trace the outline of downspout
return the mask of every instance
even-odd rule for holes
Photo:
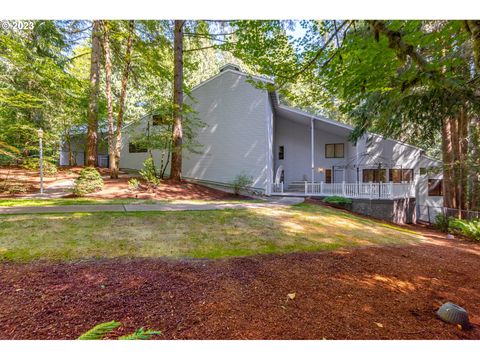
[[[315,179],[314,180],[315,174],[314,147],[314,119],[315,118],[311,117],[311,174],[312,190],[313,193],[313,186]]]
[[[274,135],[274,113],[273,104],[270,103],[270,97],[268,91],[266,93],[266,101],[265,106],[267,126],[267,139],[266,160],[267,178],[267,182],[265,190],[265,195],[270,196],[272,192],[272,185],[274,181],[273,176],[274,178],[274,142],[275,144]]]

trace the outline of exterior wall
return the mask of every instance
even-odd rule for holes
[[[311,168],[311,129],[310,125],[306,125],[280,117],[275,119],[275,146],[274,150],[275,166],[275,171],[280,165],[284,165],[285,179],[284,183],[287,187],[292,181],[312,181]],[[317,182],[325,181],[325,173],[318,172],[318,168],[330,168],[343,162],[349,157],[355,155],[355,146],[348,142],[347,138],[324,131],[319,127],[318,121],[315,121],[314,141],[315,145],[314,150],[314,160],[315,170],[314,181]],[[331,143],[344,143],[344,158],[325,158],[325,145]],[[335,182],[343,182],[343,171],[335,171]],[[284,146],[285,150],[285,155],[284,160],[279,160],[278,156],[279,146]],[[345,181],[354,181],[351,174],[347,171]]]
[[[268,134],[272,117],[267,92],[256,88],[246,81],[246,76],[239,73],[227,70],[220,75],[194,89],[191,94],[194,100],[188,100],[195,111],[198,119],[203,122],[204,126],[196,131],[196,139],[202,146],[197,154],[184,150],[183,157],[182,175],[186,178],[229,184],[238,175],[243,172],[253,178],[252,187],[267,192],[272,173],[270,158],[268,153],[270,136]]]
[[[145,161],[149,156],[149,152],[139,153],[129,153],[129,144],[131,140],[136,138],[140,134],[146,134],[148,122],[152,120],[150,116],[144,116],[139,123],[125,128],[122,135],[121,154],[120,163],[119,167],[122,169],[141,170],[143,169],[143,165]],[[152,154],[156,168],[159,168],[161,163],[162,153],[164,156],[164,161],[167,161],[168,157],[167,151],[163,150],[152,150]],[[168,166],[165,174],[168,176],[170,167]]]
[[[74,165],[81,166],[85,165],[86,134],[79,134],[77,135],[72,135],[70,142],[70,150],[76,161]],[[63,141],[61,144],[60,151],[59,166],[69,166],[69,151],[67,142]],[[100,140],[98,147],[98,156],[104,156],[108,155],[108,151],[106,142],[100,139],[103,137],[99,136]]]

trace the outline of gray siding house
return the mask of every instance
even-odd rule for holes
[[[198,152],[184,151],[182,174],[185,179],[217,187],[228,187],[238,174],[246,174],[252,178],[251,190],[268,195],[296,196],[300,195],[313,196],[339,195],[355,199],[373,201],[394,201],[398,199],[414,199],[414,204],[422,206],[442,206],[442,183],[441,162],[426,155],[424,150],[411,145],[369,133],[354,143],[348,141],[352,127],[342,123],[280,104],[277,93],[255,87],[252,81],[271,82],[267,79],[248,75],[229,63],[220,69],[218,74],[196,86],[191,92],[191,99],[187,99],[204,126],[197,131],[196,139],[202,145]],[[134,133],[152,125],[152,117],[146,116],[140,124],[126,131],[122,141],[121,168],[140,169],[148,155],[147,150],[132,147],[131,140]],[[156,163],[166,156],[165,152],[154,151],[153,155]]]
[[[197,134],[198,140],[203,146],[199,153],[184,152],[183,176],[187,179],[219,186],[228,186],[237,175],[243,173],[253,177],[252,189],[268,195],[307,195],[311,196],[340,195],[354,198],[375,199],[416,198],[419,205],[442,206],[442,173],[430,171],[441,167],[441,162],[426,155],[424,150],[408,144],[385,138],[375,134],[366,134],[355,144],[347,140],[353,127],[321,116],[307,113],[281,104],[276,93],[254,87],[249,79],[268,82],[270,80],[249,76],[231,64],[221,68],[220,73],[195,87],[191,93],[193,98],[192,105],[198,116],[205,125]]]

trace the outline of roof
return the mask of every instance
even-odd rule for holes
[[[300,109],[294,108],[280,103],[279,96],[277,91],[270,91],[269,96],[272,106],[272,107],[277,114],[290,114],[289,118],[298,119],[303,118],[303,123],[306,120],[310,121],[310,119],[321,122],[327,126],[332,128],[335,127],[349,132],[353,130],[353,126],[331,119],[321,115],[307,112]],[[224,74],[229,72],[256,80],[274,85],[274,81],[265,77],[258,76],[249,74],[239,70],[235,65],[227,64],[221,68],[221,71],[216,75],[200,83],[191,90],[193,91]],[[436,159],[425,154],[425,150],[419,147],[397,140],[385,137],[379,134],[367,132],[367,134],[389,141],[420,150],[422,156],[435,161],[442,162],[438,159]]]

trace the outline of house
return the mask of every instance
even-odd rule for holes
[[[84,166],[86,162],[86,138],[87,128],[84,126],[79,126],[70,130],[68,134],[64,136],[60,145],[59,157],[58,166]],[[97,162],[100,167],[106,168],[109,166],[108,159],[108,150],[107,129],[99,129],[98,135],[97,152]]]
[[[354,199],[354,208],[361,212],[399,222],[410,222],[414,216],[423,217],[425,207],[431,218],[430,208],[442,207],[442,185],[441,162],[426,155],[424,150],[411,145],[369,133],[354,143],[348,140],[353,127],[342,123],[281,104],[276,92],[255,86],[254,81],[269,83],[268,79],[248,75],[234,65],[229,64],[222,67],[219,73],[192,89],[190,103],[203,125],[196,133],[196,140],[203,146],[196,152],[184,151],[182,172],[183,178],[210,186],[228,188],[237,175],[244,174],[252,177],[251,190],[267,195],[298,196],[319,196],[338,195]],[[155,125],[153,117],[146,117],[143,122],[124,135],[120,164],[121,168],[140,169],[147,156],[147,149],[135,146],[131,139],[137,128],[142,131]],[[153,151],[156,164],[167,156],[164,151]]]

